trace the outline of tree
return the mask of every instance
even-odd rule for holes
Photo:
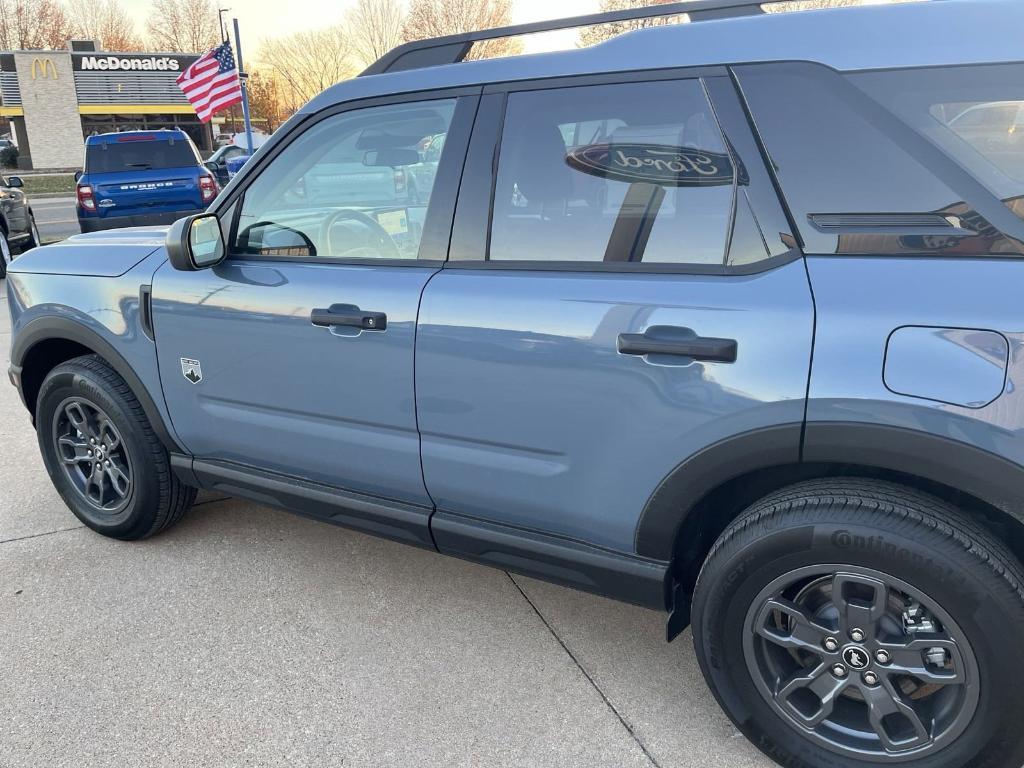
[[[511,21],[511,0],[413,0],[403,33],[407,40],[422,39],[509,25]],[[475,44],[467,58],[474,59],[513,55],[522,52],[522,40],[506,38]]]
[[[347,14],[345,22],[348,29],[354,56],[363,67],[368,66],[393,48],[404,42],[403,31],[405,24],[405,12],[399,0],[358,0],[357,4]]]
[[[341,24],[298,33],[282,38],[263,40],[257,59],[269,67],[280,80],[283,92],[282,100],[288,110],[293,111],[331,85],[354,76],[358,72],[349,38]]]
[[[146,24],[149,45],[153,50],[192,53],[204,52],[218,45],[221,41],[221,31],[217,11],[211,0],[152,0]]]
[[[105,50],[116,51],[143,51],[143,44],[131,17],[121,6],[117,0],[68,0],[67,5],[75,38],[98,39]]]
[[[638,29],[683,22],[688,17],[681,15],[654,17],[582,28],[579,33],[577,44],[581,47],[597,44],[620,34]],[[607,12],[639,7],[665,4],[673,0],[649,0],[637,2],[636,0],[601,0],[600,7],[600,12]]]
[[[279,126],[284,117],[281,88],[278,79],[273,72],[267,72],[253,71],[248,78],[247,87],[250,112],[253,119],[260,118],[266,120],[266,132],[271,133]]]
[[[55,0],[0,0],[0,50],[56,49],[65,48],[72,35],[71,26],[62,6]]]

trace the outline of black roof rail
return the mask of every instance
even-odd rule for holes
[[[391,50],[362,72],[360,76],[435,66],[460,62],[467,56],[474,43],[483,41],[558,30],[576,28],[641,19],[688,14],[691,21],[763,14],[762,4],[774,0],[689,0],[689,2],[679,2],[641,7],[483,30],[409,42]]]

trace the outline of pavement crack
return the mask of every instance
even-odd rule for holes
[[[10,543],[43,537],[55,534],[78,530],[84,528],[84,524],[72,527],[23,536],[0,540],[0,544]]]
[[[578,669],[598,694],[608,708],[616,717],[646,757],[655,768],[661,768],[661,766],[636,733],[631,725],[603,691],[572,651],[547,620],[536,605],[517,582],[511,573],[505,571],[506,574],[514,586],[552,636],[556,640]]]

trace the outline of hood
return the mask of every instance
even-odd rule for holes
[[[15,259],[9,266],[9,271],[14,274],[55,274],[106,277],[117,277],[124,274],[164,245],[167,227],[139,227],[103,231],[73,236],[57,244],[38,247]]]

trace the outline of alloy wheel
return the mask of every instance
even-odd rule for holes
[[[932,753],[954,741],[970,723],[979,703],[978,663],[965,635],[940,605],[905,582],[872,569],[841,565],[800,568],[773,581],[754,601],[747,615],[744,654],[756,687],[772,709],[797,730],[831,751],[876,762],[895,762]]]
[[[132,496],[132,462],[120,433],[103,410],[83,397],[75,396],[63,401],[54,414],[52,435],[54,447],[63,472],[76,492],[96,511],[108,516],[122,512]]]

